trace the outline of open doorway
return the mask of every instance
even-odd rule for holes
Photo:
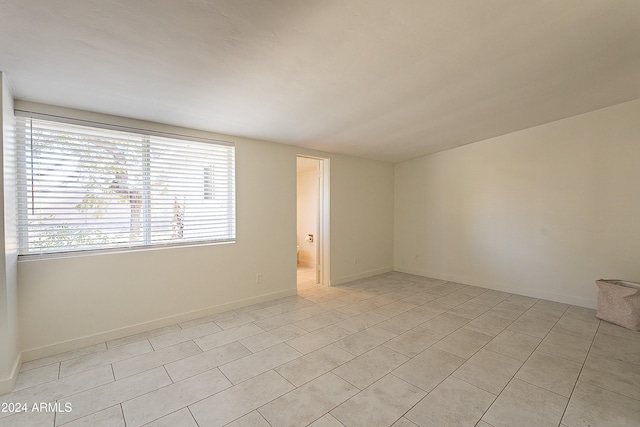
[[[328,159],[316,158],[305,156],[297,156],[297,222],[296,226],[297,248],[297,289],[307,288],[316,286],[329,285],[328,262],[328,252],[329,200]]]

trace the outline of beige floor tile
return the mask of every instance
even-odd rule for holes
[[[312,316],[318,315],[326,312],[329,311],[320,306],[316,304],[313,305],[308,307],[306,307],[300,308],[300,310]]]
[[[331,415],[327,414],[308,425],[310,426],[308,427],[343,427],[345,426],[341,423]]]
[[[364,390],[343,403],[330,413],[346,426],[390,426],[427,394],[426,392],[392,375],[387,375]]]
[[[467,287],[461,289],[455,292],[466,294],[464,295],[469,295],[473,297],[476,297],[488,291],[486,290],[488,289],[475,286],[465,286]]]
[[[501,313],[502,317],[508,318],[512,320],[527,312],[528,308],[517,302],[513,302],[507,299],[497,305],[493,307],[490,312]]]
[[[484,294],[498,296],[504,298],[504,300],[509,299],[514,294],[503,291],[490,289],[491,290],[486,290],[488,291]]]
[[[99,386],[113,382],[114,378],[111,366],[103,366],[98,368],[75,375],[63,378],[24,389],[2,396],[2,402],[16,402],[27,403],[30,407],[33,403],[62,401],[67,402],[68,397]],[[0,412],[0,419],[10,414]]]
[[[222,372],[234,385],[272,369],[284,364],[303,355],[285,343],[282,343],[277,345],[239,359],[221,366],[219,368]]]
[[[237,341],[255,335],[265,332],[264,330],[253,324],[250,324],[231,329],[221,331],[198,338],[194,340],[197,345],[204,351],[205,351]]]
[[[428,392],[433,389],[465,362],[465,359],[443,351],[431,347],[410,360],[392,372],[396,376]]]
[[[396,334],[384,329],[375,327],[371,327],[359,332],[348,336],[334,343],[337,346],[357,356],[362,354],[388,341],[396,336]]]
[[[19,372],[24,372],[33,369],[38,368],[67,360],[74,359],[84,356],[105,351],[108,348],[104,342],[98,344],[92,345],[46,357],[30,361],[23,362]]]
[[[98,426],[103,427],[126,427],[124,418],[121,407],[120,405],[116,405],[109,408],[102,410],[63,425],[66,427],[94,427]],[[57,425],[60,425],[58,420]]]
[[[597,312],[595,309],[587,308],[576,306],[570,306],[567,310],[564,315],[564,317],[569,317],[578,319],[583,321],[587,321],[597,323],[601,321],[595,317]]]
[[[552,330],[555,332],[561,333],[591,340],[595,335],[598,328],[598,322],[586,321],[565,315],[555,325]]]
[[[405,417],[402,417],[391,426],[394,427],[416,427],[417,425],[409,420]]]
[[[25,371],[19,373],[13,391],[18,391],[30,387],[49,382],[57,380],[59,375],[60,363],[55,363],[53,364],[47,365],[37,368]]]
[[[375,304],[364,302],[359,301],[354,303],[348,304],[334,309],[338,312],[350,317],[354,317],[369,311],[375,308]]]
[[[241,344],[254,353],[303,335],[309,332],[297,326],[291,325],[287,325],[272,330],[239,340]]]
[[[464,289],[468,287],[468,285],[461,283],[450,281],[446,281],[442,286],[446,286],[450,289],[454,290],[455,291],[459,291]]]
[[[527,308],[527,309],[531,307],[539,301],[539,299],[520,295],[516,295],[514,294],[509,297],[506,301],[510,303],[512,303],[523,308]]]
[[[277,300],[270,304],[264,307],[268,311],[273,315],[277,315],[296,310],[312,306],[313,303],[299,296],[294,295]]]
[[[402,300],[416,304],[421,305],[434,300],[438,298],[438,296],[437,295],[428,293],[428,292],[423,291],[419,293],[406,298]]]
[[[422,326],[419,326],[406,332],[386,342],[384,346],[401,353],[409,357],[413,357],[439,341],[446,336],[427,329]]]
[[[179,381],[236,360],[251,354],[251,352],[238,342],[232,342],[232,343],[218,347],[212,349],[165,365],[166,370],[174,382]]]
[[[507,298],[500,294],[492,294],[487,291],[470,300],[471,303],[483,305],[489,307],[489,308],[494,307],[499,304]]]
[[[484,313],[465,325],[465,328],[471,330],[485,334],[494,337],[500,333],[512,323],[510,320],[489,314]]]
[[[499,334],[484,347],[487,350],[493,351],[519,360],[524,361],[529,357],[536,347],[540,343],[541,339],[532,336],[511,331],[505,330]]]
[[[455,306],[458,306],[465,303],[474,298],[475,297],[455,292],[446,295],[441,297],[436,300],[439,302]],[[485,311],[489,308],[484,307],[483,311]]]
[[[191,414],[188,408],[184,408],[179,410],[168,415],[162,417],[150,423],[145,425],[145,427],[198,427],[197,423]]]
[[[449,287],[445,284],[434,286],[430,288],[429,288],[428,292],[437,296],[442,297],[454,292],[459,289],[453,289]]]
[[[563,415],[568,399],[559,395],[514,378],[481,419],[496,427],[510,427],[514,426],[529,427],[558,426]]]
[[[533,336],[541,339],[545,337],[554,326],[556,321],[538,317],[525,313],[508,326],[508,330]]]
[[[319,418],[358,392],[358,389],[333,373],[327,373],[261,407],[259,411],[270,424],[285,427],[294,427],[307,425]]]
[[[387,317],[383,316],[379,314],[374,311],[370,311],[342,321],[338,322],[337,325],[342,328],[353,333],[358,332],[387,320]]]
[[[469,319],[470,320],[476,319],[476,318],[489,310],[489,307],[471,302],[466,302],[466,303],[459,305],[452,309],[448,311],[448,313]]]
[[[637,427],[640,423],[640,402],[638,401],[579,381],[570,400],[563,418],[562,423],[569,427],[588,426],[627,427]]]
[[[216,320],[215,322],[220,328],[225,329],[229,329],[234,328],[254,322],[262,321],[275,316],[274,312],[268,311],[268,307],[267,309],[261,309],[243,313],[237,314],[233,316],[220,319]]]
[[[535,351],[516,374],[516,378],[566,397],[570,397],[583,365],[572,361],[538,351]]]
[[[614,359],[598,355],[594,353],[590,353],[581,372],[579,380],[584,383],[608,390],[640,401],[640,364],[638,365],[628,363]]]
[[[595,310],[397,272],[393,272],[327,288],[310,283],[298,288],[298,294],[215,314],[24,363],[14,392],[2,397],[2,401],[71,403],[75,411],[58,415],[42,413],[12,415],[0,412],[0,425],[39,427],[124,424],[123,405],[133,426],[154,418],[150,426],[194,427],[198,425],[270,426],[260,412],[270,407],[273,425],[292,425],[297,421],[314,426],[387,425],[406,427],[473,422],[484,412],[482,398],[500,393],[477,427],[500,425],[558,425],[561,403],[571,402],[561,425],[639,425],[637,408],[640,404],[640,334],[595,318]],[[338,392],[324,397],[322,383],[351,387],[354,392],[341,400]],[[205,379],[216,375],[228,388],[216,392],[216,382]],[[418,397],[431,393],[410,408],[417,396],[406,391],[417,391]],[[426,417],[427,421],[409,420],[410,413]],[[461,391],[449,400],[443,397],[458,387]],[[440,398],[444,404],[427,404]],[[321,401],[319,409],[309,402]]]
[[[622,327],[605,321],[601,321],[599,325],[598,333],[626,339],[636,341],[640,341],[640,332],[627,329]]]
[[[60,369],[60,378],[80,373],[136,356],[146,353],[152,352],[153,349],[147,340],[135,342],[101,352],[92,354],[61,362]]]
[[[126,400],[135,398],[139,396],[153,391],[166,386],[172,384],[170,378],[162,367],[157,368],[132,376],[100,386],[92,388],[65,399],[73,405],[73,411],[57,414],[57,423],[61,424],[72,421],[121,403]]]
[[[437,308],[425,304],[412,309],[407,313],[419,314],[421,318],[422,318],[426,321],[430,320],[446,312],[446,309],[441,308]]]
[[[127,427],[137,427],[162,417],[228,388],[232,386],[229,381],[219,370],[215,369],[156,390],[133,399],[121,403]]]
[[[309,381],[322,375],[355,358],[354,355],[333,345],[329,345],[291,361],[277,368],[276,371],[290,382],[296,386],[301,386]]]
[[[231,422],[294,389],[292,385],[274,371],[269,371],[198,402],[189,407],[199,426],[220,426]]]
[[[192,340],[138,356],[117,362],[112,364],[112,366],[116,380],[164,365],[202,352],[198,346]]]
[[[550,320],[558,320],[565,312],[568,309],[569,305],[561,303],[544,300],[539,300],[536,304],[531,307],[528,313],[532,315]]]
[[[591,351],[596,354],[633,364],[640,365],[640,341],[635,341],[604,334],[598,333],[594,339]]]
[[[127,336],[117,339],[106,342],[107,348],[112,348],[157,336],[162,335],[166,333],[178,331],[182,328],[175,324],[160,328],[149,331]]]
[[[396,316],[409,311],[419,306],[416,303],[408,301],[396,301],[376,308],[372,311],[387,318]]]
[[[364,389],[396,368],[409,359],[409,358],[399,353],[385,347],[381,346],[361,355],[333,370],[333,372],[350,383],[361,389]]]
[[[523,315],[523,308],[516,305],[504,303],[500,303],[489,310],[485,313],[504,318],[504,319],[511,321],[514,321],[522,315]]]
[[[422,307],[427,307],[432,309],[439,310],[444,313],[454,308],[455,308],[455,306],[436,299],[436,300],[431,301],[421,306]]]
[[[312,316],[300,310],[294,310],[277,315],[253,322],[257,326],[266,331],[267,331],[288,325],[293,324],[304,319],[310,318]]]
[[[434,347],[439,349],[466,359],[470,358],[474,354],[486,344],[491,341],[493,337],[463,327],[457,330],[434,345]]]
[[[202,324],[186,329],[182,329],[149,338],[149,341],[155,350],[167,347],[201,337],[209,335],[213,333],[221,331],[221,329],[215,322],[210,322]]]
[[[539,345],[538,350],[540,351],[580,363],[583,363],[591,345],[591,340],[580,338],[574,336],[558,333],[551,331]]]
[[[230,310],[209,315],[201,317],[187,321],[179,323],[178,326],[183,329],[187,329],[201,324],[212,322],[223,319],[235,316],[243,312],[258,310],[260,308],[262,308],[259,303],[254,306],[245,307],[234,310]]]
[[[7,413],[5,418],[2,418],[2,427],[48,427],[53,426],[56,413],[52,412],[22,412],[9,415]]]
[[[306,354],[333,343],[351,334],[352,333],[336,325],[332,325],[309,333],[291,340],[287,341],[287,344],[304,354]]]
[[[491,393],[497,395],[502,391],[522,365],[522,362],[504,355],[486,350],[481,349],[454,372],[452,375],[457,378]]]
[[[447,335],[458,329],[469,322],[469,319],[448,313],[443,313],[421,324],[426,329],[445,335]]]
[[[379,327],[395,333],[396,334],[401,334],[423,323],[426,319],[420,313],[412,311],[408,311],[391,318],[377,325]]]
[[[406,418],[420,426],[446,427],[465,426],[473,426],[479,421],[483,414],[495,399],[494,395],[465,382],[449,376],[405,415]]]
[[[251,412],[226,425],[225,427],[272,427],[257,410]]]
[[[295,322],[296,326],[301,328],[308,332],[314,331],[323,327],[335,324],[344,320],[349,319],[349,317],[344,314],[334,311],[326,311],[320,314],[305,318],[305,319]]]

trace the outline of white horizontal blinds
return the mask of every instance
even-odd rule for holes
[[[212,241],[229,241],[235,239],[235,151],[232,145],[157,136],[22,117],[17,117],[19,154],[18,159],[20,254],[34,254]]]

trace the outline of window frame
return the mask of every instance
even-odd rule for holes
[[[142,213],[142,226],[143,244],[97,248],[62,250],[47,252],[29,252],[28,231],[21,231],[22,227],[28,226],[28,204],[17,203],[18,243],[19,252],[18,259],[23,260],[66,257],[84,255],[102,254],[116,252],[130,252],[181,247],[204,246],[235,243],[237,238],[237,217],[236,156],[235,143],[229,141],[155,130],[62,116],[23,110],[15,109],[14,113],[17,118],[40,120],[87,127],[91,128],[124,132],[131,134],[137,134],[146,141],[147,154],[151,148],[151,138],[156,137],[231,147],[229,177],[231,183],[228,188],[232,191],[228,207],[227,205],[230,232],[228,238],[195,240],[164,241],[160,242],[151,240],[151,234],[153,227],[150,220],[151,216],[151,185],[144,185],[144,191]],[[26,150],[20,141],[24,139],[24,130],[20,125],[16,125],[16,152],[17,193],[18,197],[29,196],[30,192],[27,181]],[[211,181],[210,186],[213,192],[211,200],[215,200],[215,184]],[[148,168],[144,175],[145,180],[149,180]],[[203,176],[204,194],[207,189]],[[144,160],[150,162],[148,154]],[[22,193],[26,188],[26,194]]]

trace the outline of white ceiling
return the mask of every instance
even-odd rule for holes
[[[393,162],[405,160],[635,99],[640,97],[640,0],[225,0],[0,0],[0,70],[7,73],[17,99],[33,101],[260,139]]]

